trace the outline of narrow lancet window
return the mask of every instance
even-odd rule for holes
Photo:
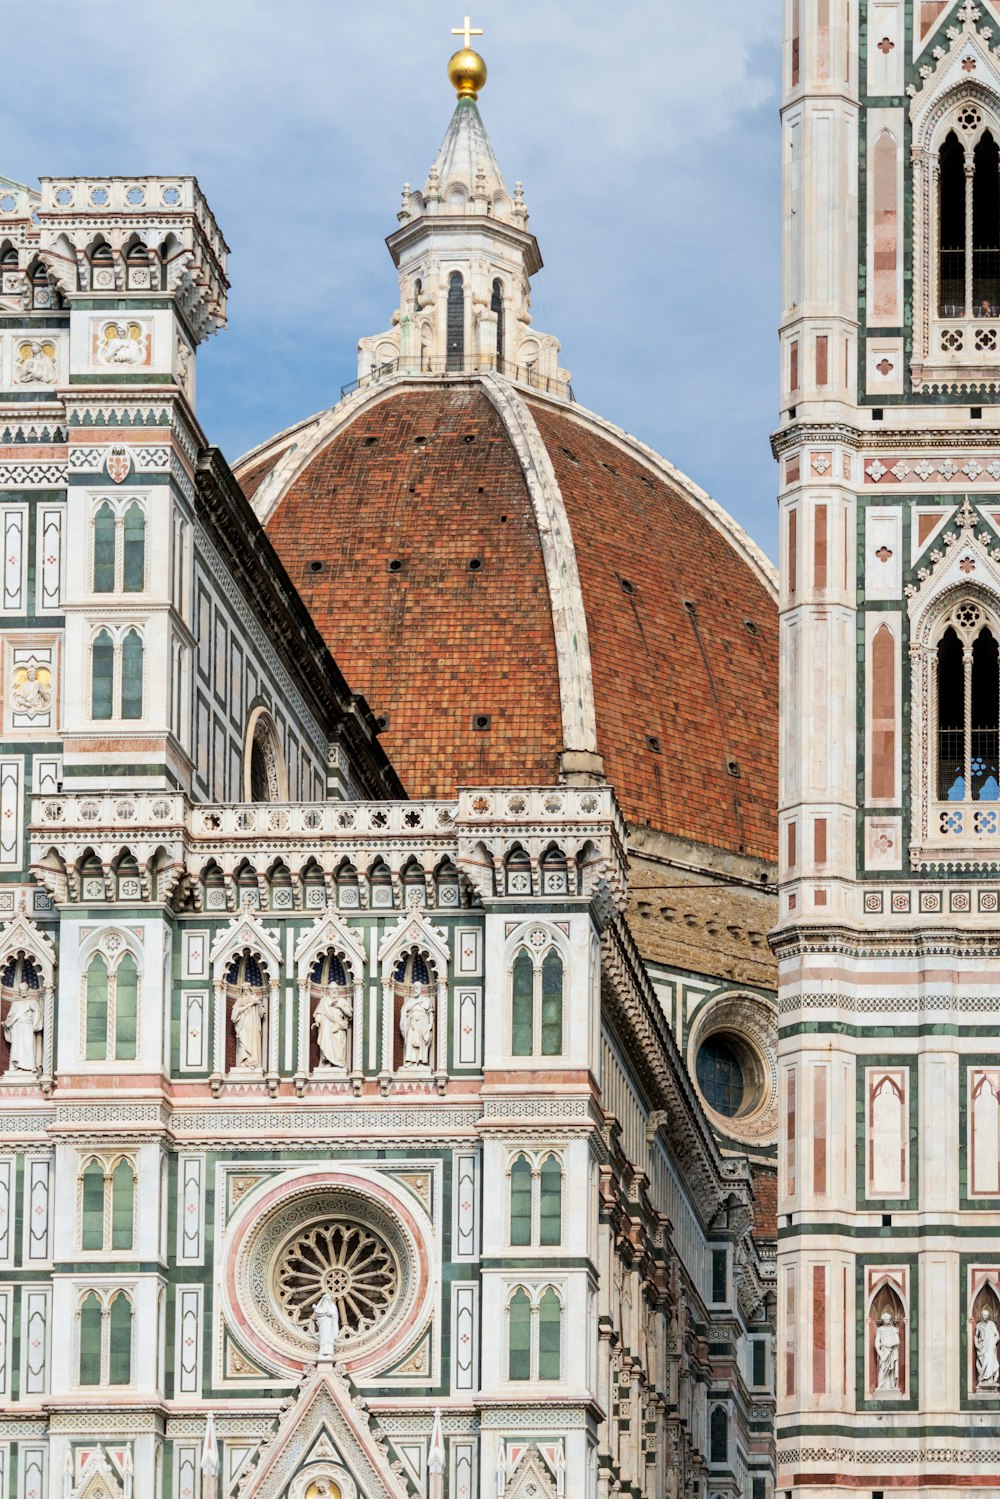
[[[975,605],[965,604],[958,608],[937,646],[937,695],[938,799],[953,802],[1000,801],[1000,652],[996,636]]]
[[[454,271],[449,278],[447,305],[446,347],[447,353],[446,365],[448,370],[462,370],[464,363],[464,288],[462,275]]]
[[[496,367],[498,372],[502,373],[504,366],[504,311],[501,281],[497,278],[493,282],[492,288],[491,311],[496,315]]]
[[[965,313],[966,212],[965,205],[966,190],[964,152],[954,132],[949,132],[939,152],[940,178],[940,200],[939,236],[940,254],[939,277],[939,313],[945,317],[962,317]]]

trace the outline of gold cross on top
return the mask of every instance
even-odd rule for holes
[[[464,37],[464,45],[466,49],[470,49],[471,39],[474,36],[483,36],[483,28],[472,28],[470,24],[470,16],[464,17],[464,27],[452,28],[452,34]]]

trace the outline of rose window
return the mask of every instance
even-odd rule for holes
[[[356,1223],[336,1221],[313,1225],[289,1240],[277,1258],[275,1284],[278,1301],[286,1316],[299,1328],[311,1332],[316,1306],[325,1293],[329,1295],[338,1307],[342,1340],[347,1341],[363,1335],[386,1315],[398,1294],[400,1277],[397,1262],[386,1242],[369,1227]]]

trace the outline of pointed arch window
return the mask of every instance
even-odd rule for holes
[[[937,783],[939,800],[951,803],[1000,802],[1000,655],[997,630],[977,603],[968,600],[953,609],[938,642],[936,656],[937,717]]]
[[[498,372],[502,373],[504,366],[504,347],[505,337],[503,290],[501,279],[495,278],[492,285],[491,310],[496,318],[496,367]]]
[[[728,1415],[724,1406],[716,1406],[711,1413],[710,1422],[710,1461],[714,1464],[725,1464],[728,1460]]]
[[[530,1289],[519,1285],[510,1296],[507,1304],[508,1378],[512,1381],[544,1380],[553,1381],[562,1379],[562,1301],[555,1287],[549,1285]]]
[[[107,628],[101,628],[94,637],[91,647],[91,717],[96,720],[110,720],[117,716],[125,720],[136,720],[142,718],[144,695],[144,645],[142,635],[135,627],[129,627],[121,634],[114,634]]]
[[[144,511],[138,503],[133,502],[125,511],[123,530],[123,591],[128,592],[140,592],[144,589],[145,569],[145,541],[146,521]]]
[[[78,1379],[81,1386],[130,1385],[132,1380],[134,1324],[132,1300],[125,1290],[100,1291],[88,1290],[82,1295],[78,1307]]]
[[[96,720],[105,720],[113,717],[114,681],[114,647],[111,635],[107,630],[101,630],[95,638],[92,648],[91,677],[91,715]]]
[[[1000,153],[994,133],[985,127],[982,115],[976,103],[964,103],[938,151],[938,215],[939,273],[938,296],[939,314],[944,317],[996,318],[1000,313]]]
[[[126,949],[112,967],[100,952],[91,957],[83,978],[83,1001],[84,1021],[83,1054],[86,1061],[134,1061],[138,1054],[140,982],[138,965],[134,956]]]
[[[523,1247],[530,1246],[532,1241],[532,1167],[527,1157],[522,1154],[514,1161],[511,1170],[510,1201],[510,1244],[515,1247]]]
[[[531,1331],[532,1313],[531,1300],[524,1288],[519,1288],[510,1299],[508,1330],[509,1339],[508,1376],[511,1381],[525,1381],[531,1379]]]
[[[115,582],[116,522],[114,510],[110,503],[104,502],[99,507],[96,513],[94,523],[94,570],[93,583],[94,593],[110,593],[114,591]]]
[[[465,346],[465,298],[463,277],[456,271],[450,274],[448,285],[446,323],[446,368],[450,371],[464,368]]]
[[[564,1014],[563,998],[564,972],[562,958],[551,945],[543,956],[533,955],[522,946],[515,955],[511,970],[511,1055],[516,1056],[559,1056],[563,1052]]]
[[[512,1247],[557,1247],[562,1242],[562,1211],[563,1169],[559,1157],[550,1152],[540,1159],[521,1151],[510,1166],[510,1243]]]
[[[105,1188],[105,1168],[101,1162],[92,1159],[84,1169],[81,1182],[81,1248],[86,1251],[100,1251],[104,1246]]]
[[[134,629],[128,629],[124,636],[121,649],[122,676],[121,699],[121,718],[131,720],[142,718],[143,708],[143,682],[144,650],[141,635]]]
[[[83,1386],[97,1386],[101,1384],[102,1367],[103,1311],[101,1300],[96,1292],[90,1292],[83,1298],[79,1313],[79,1383]]]
[[[120,1292],[111,1299],[109,1314],[109,1362],[108,1383],[112,1385],[129,1385],[132,1375],[132,1347],[133,1311],[130,1299],[124,1292]]]

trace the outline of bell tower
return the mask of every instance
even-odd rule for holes
[[[783,233],[780,426],[773,440],[780,471],[781,651],[780,919],[771,939],[779,962],[780,1177],[779,1188],[778,1492],[793,1496],[995,1494],[1000,1384],[997,1326],[1000,1301],[1000,578],[1000,6],[928,0],[784,0],[782,141]]]

